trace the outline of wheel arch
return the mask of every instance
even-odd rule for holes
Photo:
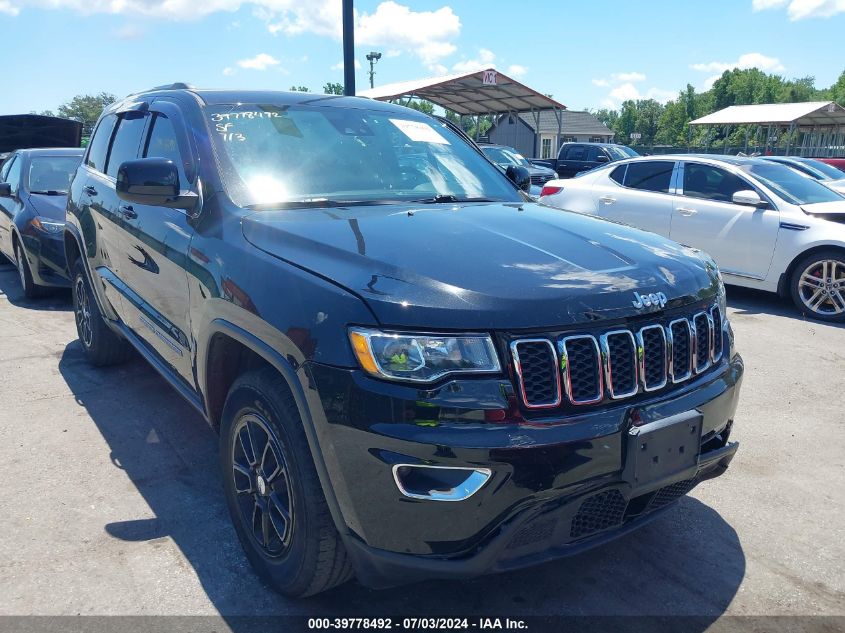
[[[197,382],[203,394],[208,422],[219,431],[222,411],[228,391],[235,379],[245,371],[262,366],[270,366],[282,377],[292,394],[303,425],[312,458],[329,508],[336,528],[344,541],[350,537],[349,529],[344,520],[331,481],[327,466],[320,449],[313,417],[308,406],[303,385],[297,376],[294,364],[271,346],[253,334],[224,319],[215,319],[209,323],[203,346],[198,346],[196,362]],[[238,354],[238,362],[229,362],[232,354]]]
[[[813,254],[829,251],[834,251],[840,253],[845,260],[845,245],[835,244],[817,244],[803,251],[794,257],[786,269],[781,275],[778,282],[777,294],[784,298],[789,298],[791,293],[790,286],[792,277],[799,262]]]

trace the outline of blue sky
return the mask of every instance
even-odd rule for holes
[[[493,66],[556,98],[572,109],[612,106],[629,97],[672,98],[688,81],[703,90],[724,68],[754,66],[790,77],[813,75],[819,87],[829,86],[845,68],[841,42],[845,18],[845,0],[558,0],[523,2],[508,0],[356,0],[358,89],[366,88],[365,55],[370,49],[384,52],[375,77],[379,84]],[[287,89],[292,85],[305,85],[317,92],[326,81],[342,82],[339,0],[0,0],[0,41],[4,43],[3,88],[0,92],[0,115],[52,109],[77,94],[104,91],[120,96],[159,84],[182,80],[201,87]]]

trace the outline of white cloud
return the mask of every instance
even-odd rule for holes
[[[623,101],[630,100],[653,99],[660,102],[666,102],[675,97],[675,92],[653,87],[642,90],[635,85],[646,81],[647,76],[641,72],[626,72],[612,73],[608,77],[592,79],[592,83],[599,87],[610,88],[607,96],[601,102],[602,107],[613,109],[618,109]]]
[[[235,74],[236,72],[234,68],[230,67],[225,67],[221,73],[225,76],[230,76]]]
[[[18,15],[19,11],[18,7],[13,5],[9,0],[0,0],[0,13],[8,14],[9,15],[14,16]]]
[[[487,69],[494,66],[496,56],[491,50],[481,48],[478,52],[476,59],[463,60],[454,64],[452,70],[459,73],[470,73],[479,70]]]
[[[786,8],[790,19],[794,21],[810,18],[827,18],[845,12],[845,0],[752,0],[752,7],[754,11]]]
[[[344,71],[344,63],[342,60],[335,64],[330,67],[331,70]],[[354,62],[354,67],[359,70],[363,65],[356,59]]]
[[[689,67],[699,72],[714,73],[705,79],[704,84],[704,89],[709,90],[725,71],[735,69],[744,69],[757,68],[765,72],[783,72],[785,68],[778,58],[770,57],[757,52],[742,54],[735,62],[710,62],[693,64]]]
[[[280,65],[280,61],[267,53],[260,53],[254,57],[237,61],[237,64],[240,68],[263,71],[271,67]]]
[[[528,68],[527,67],[517,64],[513,64],[508,66],[506,70],[506,74],[513,77],[521,77],[528,73]]]
[[[638,72],[628,72],[626,73],[618,73],[611,75],[612,80],[620,82],[629,82],[634,83],[641,82],[646,80],[646,75]]]
[[[595,79],[595,78],[591,80],[593,84],[600,87],[607,87],[610,85],[610,81],[608,79],[600,78]]]
[[[341,40],[341,0],[204,0],[200,3],[193,0],[0,0],[0,13],[15,15],[27,8],[66,9],[85,14],[139,15],[174,20],[192,20],[217,12],[233,12],[243,7],[252,7],[255,16],[266,22],[269,32],[288,35],[311,34]],[[456,51],[455,41],[461,32],[461,21],[450,6],[443,6],[435,10],[415,11],[393,0],[384,0],[370,13],[358,11],[355,16],[357,44],[385,48],[393,55],[402,52],[412,52],[429,68],[436,68],[443,59]]]

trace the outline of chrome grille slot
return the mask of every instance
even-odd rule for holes
[[[553,344],[548,339],[524,339],[512,342],[510,346],[519,385],[520,392],[525,406],[529,408],[547,408],[559,406],[561,402],[561,395],[560,374],[557,370],[557,357]]]
[[[673,383],[677,383],[687,379],[691,376],[693,338],[691,328],[688,319],[678,319],[673,321],[669,325],[669,346],[671,350],[670,357],[670,373]]]
[[[712,362],[715,363],[721,359],[724,345],[724,323],[720,308],[717,306],[713,306],[710,311],[710,316],[712,321],[713,329]]]
[[[564,385],[567,397],[572,404],[580,405],[593,404],[601,401],[604,397],[601,370],[599,345],[595,338],[589,335],[564,337],[559,344],[559,348],[564,379]]]
[[[705,370],[710,366],[711,352],[711,328],[710,317],[704,312],[700,312],[693,317],[694,339],[694,368],[696,374],[700,373]]]
[[[604,334],[600,337],[600,341],[606,386],[611,398],[616,399],[630,397],[638,393],[637,350],[633,334],[627,330],[616,330]]]
[[[651,325],[641,329],[638,334],[638,348],[640,380],[644,390],[648,392],[663,388],[667,384],[668,372],[668,348],[666,332],[661,325]]]

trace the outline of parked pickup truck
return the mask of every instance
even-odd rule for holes
[[[582,172],[587,171],[604,164],[628,158],[639,156],[637,152],[629,147],[617,144],[601,143],[584,143],[568,142],[562,144],[557,158],[550,160],[533,159],[529,162],[535,165],[547,167],[553,169],[560,178],[570,178]]]
[[[269,585],[289,596],[319,593],[352,577],[377,588],[435,577],[457,578],[512,569],[579,552],[626,533],[664,511],[698,484],[724,472],[738,448],[731,435],[743,371],[728,319],[720,273],[711,257],[662,237],[580,213],[565,212],[532,202],[515,183],[528,183],[525,167],[498,168],[449,124],[404,107],[360,98],[299,93],[194,90],[183,86],[138,93],[109,107],[101,117],[71,188],[64,238],[81,349],[94,365],[114,364],[136,349],[220,434],[220,479],[235,530],[250,562]],[[670,544],[673,530],[706,529],[681,519],[658,524]]]

